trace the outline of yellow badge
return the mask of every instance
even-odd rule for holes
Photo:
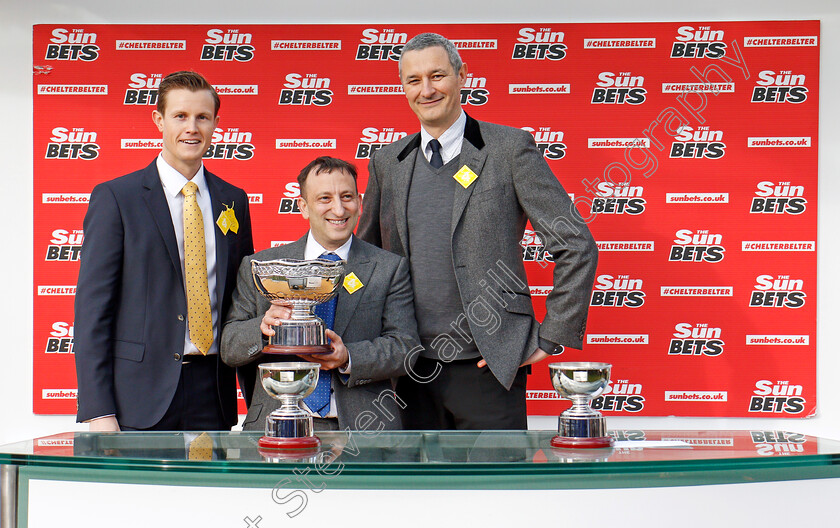
[[[471,170],[468,166],[465,165],[453,176],[456,181],[462,185],[465,189],[469,187],[478,176],[478,175]]]
[[[228,231],[232,231],[234,234],[238,233],[239,223],[235,216],[235,213],[233,208],[224,204],[226,209],[222,211],[216,221],[216,223],[224,235],[227,235]]]
[[[352,294],[362,288],[364,285],[355,274],[356,273],[351,272],[350,274],[346,275],[344,279],[343,286],[348,293]]]

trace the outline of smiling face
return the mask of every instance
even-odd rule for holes
[[[456,73],[443,47],[433,46],[419,50],[413,50],[402,54],[400,62],[401,81],[410,106],[428,133],[437,138],[455,122],[461,113],[460,92],[465,83],[467,73],[465,63]]]
[[[302,188],[298,204],[303,217],[309,221],[311,233],[317,242],[327,250],[332,251],[344,244],[351,236],[359,217],[361,202],[354,177],[339,168],[328,172],[316,173],[317,167],[310,171]]]
[[[209,148],[214,130],[220,118],[215,114],[215,103],[211,93],[207,90],[190,91],[184,88],[176,88],[167,93],[164,114],[156,110],[153,113],[153,120],[162,134],[163,140],[162,154],[165,161],[188,179],[192,178],[199,169],[203,155]]]

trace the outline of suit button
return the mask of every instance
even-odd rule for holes
[[[185,319],[185,318],[183,314],[179,314],[177,317],[179,321],[184,321]]]
[[[177,353],[176,352],[173,356],[174,360],[175,360],[177,361],[181,359],[181,355]]]

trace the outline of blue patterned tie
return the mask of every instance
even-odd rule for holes
[[[323,417],[327,415],[330,409],[330,401],[331,375],[330,371],[321,370],[319,373],[319,379],[315,389],[311,395],[304,399],[304,402],[311,411]],[[327,328],[332,330],[334,325],[336,307],[337,303],[337,295],[329,301],[318,305],[314,308],[314,313],[323,320]],[[324,253],[319,258],[323,260],[334,261],[342,260],[339,256],[333,253]]]

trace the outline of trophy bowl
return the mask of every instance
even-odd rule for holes
[[[279,325],[272,325],[275,334],[270,337],[262,353],[275,354],[306,354],[329,353],[331,348],[326,337],[324,321],[312,312],[315,305],[331,300],[337,293],[338,287],[342,284],[345,272],[345,261],[280,259],[269,261],[252,261],[251,266],[254,282],[259,292],[270,301],[281,300],[289,304],[293,310],[289,319],[281,320]]]
[[[260,449],[288,449],[316,452],[320,445],[320,439],[313,434],[313,425],[312,416],[299,406],[299,401],[313,393],[318,382],[320,365],[316,363],[302,362],[276,362],[259,364],[261,383],[268,395],[280,401],[281,405],[266,417],[265,435],[259,439],[258,445]]]
[[[589,407],[591,400],[603,392],[609,384],[609,376],[612,365],[607,363],[591,362],[563,362],[549,364],[552,385],[562,398],[572,400],[572,406],[559,416],[558,430],[559,434],[551,439],[551,446],[557,448],[603,448],[612,446],[613,440],[607,433],[605,420],[600,412]]]

